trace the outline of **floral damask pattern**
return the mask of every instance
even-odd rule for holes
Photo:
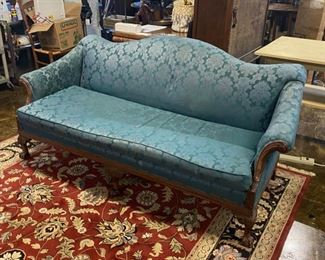
[[[166,186],[144,180],[128,174],[112,182],[100,164],[85,158],[81,158],[51,147],[45,147],[32,143],[34,155],[29,161],[21,161],[18,157],[17,145],[12,143],[2,148],[0,142],[0,152],[4,149],[10,150],[16,155],[0,166],[3,176],[0,182],[0,260],[42,259],[46,260],[61,259],[87,260],[92,259],[134,259],[139,260],[150,259],[180,260],[215,259],[245,259],[259,250],[269,248],[265,245],[276,244],[283,227],[275,233],[274,228],[267,234],[267,242],[259,246],[264,237],[264,230],[268,230],[268,223],[275,214],[278,221],[289,212],[295,203],[295,199],[305,180],[302,176],[293,177],[282,172],[263,194],[263,198],[258,207],[258,218],[254,227],[255,239],[253,250],[240,246],[239,242],[243,234],[243,225],[227,211],[213,203],[172,189]],[[57,158],[41,165],[30,162],[37,161],[41,158]],[[116,190],[116,183],[119,191],[115,193],[109,191]],[[285,203],[277,208],[279,202]],[[114,172],[119,169],[109,169]],[[277,237],[271,241],[273,235]]]
[[[139,103],[211,121],[257,131],[265,131],[269,123],[279,95],[285,84],[291,81],[297,81],[304,83],[306,79],[306,73],[303,67],[299,65],[278,64],[274,65],[259,65],[246,63],[236,59],[219,49],[200,41],[175,37],[154,37],[140,41],[135,41],[124,44],[116,44],[91,36],[83,39],[80,44],[84,47],[83,69],[80,86],[99,92],[133,101]]]
[[[75,85],[147,105],[211,121],[257,131],[265,131],[272,117],[274,107],[280,94],[286,83],[295,81],[304,84],[306,79],[306,72],[302,66],[285,64],[267,65],[248,64],[236,59],[219,49],[205,43],[191,39],[181,39],[177,37],[156,37],[140,41],[136,41],[125,44],[115,44],[94,36],[88,36],[83,39],[76,48],[63,58],[48,67],[23,75],[32,87],[33,100],[37,100],[70,86]]]
[[[77,85],[80,83],[82,63],[83,62],[82,47],[78,46],[75,48],[57,62],[52,63],[47,66],[42,68],[23,75],[23,78],[28,81],[32,88],[32,97],[33,101],[34,101],[63,89],[72,85]]]
[[[252,185],[251,171],[253,162],[257,159],[265,145],[274,140],[284,141],[291,149],[296,133],[303,87],[306,79],[305,69],[300,65],[287,64],[265,65],[249,64],[234,58],[225,52],[204,42],[176,37],[155,37],[123,44],[115,44],[95,36],[88,36],[83,39],[78,46],[62,59],[45,68],[22,76],[30,83],[35,102],[18,110],[17,115],[20,129],[25,132],[65,144],[134,166],[150,172],[155,176],[176,180],[198,190],[204,190],[211,194],[242,205],[246,198],[246,192]],[[50,161],[41,157],[30,163],[40,167]],[[70,175],[81,174],[77,168],[70,171]],[[266,176],[257,188],[264,187]],[[268,165],[272,165],[275,160],[268,161]],[[189,175],[197,181],[191,181]]]
[[[289,150],[293,148],[299,123],[301,102],[303,94],[304,84],[300,82],[289,82],[283,89],[279,98],[278,104],[275,108],[270,124],[258,143],[256,157],[259,156],[265,146],[270,143],[276,141],[282,141],[287,145]]]
[[[245,192],[251,185],[251,166],[256,150],[256,146],[261,137],[262,133],[241,129],[184,116],[111,97],[75,86],[61,91],[22,108],[18,112],[22,129],[27,132],[36,133],[41,136],[46,132],[51,133],[50,140],[57,140],[61,143],[71,144],[76,148],[102,155],[109,159],[115,158],[129,164],[151,171],[153,175],[171,179],[176,179],[189,185],[196,189],[208,190],[209,193],[218,195],[240,203],[247,197]],[[72,176],[81,165],[76,166],[72,165],[68,173]],[[202,181],[188,182],[188,174]],[[42,124],[42,131],[38,130],[37,124]],[[56,131],[51,131],[54,123]],[[177,167],[178,171],[169,170]],[[61,133],[66,133],[63,137]]]
[[[122,44],[115,44],[94,36],[84,38],[77,47],[62,59],[46,68],[27,74],[23,76],[31,85],[34,103],[17,111],[21,130],[41,136],[48,132],[48,139],[72,145],[77,148],[116,159],[151,172],[159,177],[177,180],[195,189],[202,190],[237,203],[243,203],[246,197],[246,192],[252,184],[251,171],[252,162],[256,161],[262,150],[270,141],[281,140],[291,148],[296,134],[302,91],[306,77],[303,66],[290,64],[264,65],[249,64],[233,58],[223,51],[205,43],[191,39],[181,39],[177,37],[158,37]],[[49,162],[47,158],[38,158],[30,165],[41,167]],[[133,114],[129,111],[135,112],[133,124],[129,125],[129,120],[119,120]],[[188,172],[201,181],[193,182],[186,177]],[[251,147],[242,146],[239,140],[247,140]],[[70,175],[81,174],[77,168],[70,171]],[[138,106],[127,106],[126,101],[132,101]],[[234,137],[230,132],[238,132],[242,137]],[[179,171],[165,171],[175,166]],[[111,106],[113,98],[120,98],[116,103]],[[252,131],[247,138],[244,130]],[[228,126],[227,130],[223,131],[220,126]],[[222,133],[217,138],[213,137],[217,132]],[[266,131],[262,139],[255,140]],[[176,131],[182,126],[186,131]],[[105,115],[93,117],[101,112]],[[189,133],[187,129],[192,129],[194,133]],[[114,114],[119,118],[114,121]],[[205,135],[202,139],[198,133]],[[193,127],[187,125],[190,121]],[[211,125],[217,131],[210,129]],[[265,187],[262,181],[260,187]],[[153,166],[151,158],[155,161]],[[41,125],[41,131],[37,128]]]

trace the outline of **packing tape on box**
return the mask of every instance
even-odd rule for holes
[[[131,33],[141,33],[142,29],[141,25],[137,24],[125,23],[119,22],[115,24],[115,30],[117,31]]]

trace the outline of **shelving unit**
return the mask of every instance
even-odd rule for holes
[[[1,32],[0,35],[0,52],[2,63],[4,75],[0,74],[0,84],[8,84],[6,85],[10,88],[14,88],[14,85],[11,83],[10,78],[7,61],[6,59],[5,50],[2,34]]]
[[[14,34],[17,34],[16,33],[15,29],[13,32],[13,28],[19,27],[20,32],[19,34],[21,35],[25,33],[25,30],[22,19],[16,22],[9,22],[1,20],[0,23],[1,29],[3,33],[4,38],[5,36],[4,43],[5,41],[4,48],[6,51],[7,56],[10,62],[9,72],[10,76],[14,82],[18,82],[19,75],[17,69],[17,65],[16,58],[19,57],[19,53],[24,49],[30,47],[30,45],[22,46],[17,46],[14,42]]]

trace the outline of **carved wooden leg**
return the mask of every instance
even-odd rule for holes
[[[110,167],[106,165],[104,165],[105,172],[110,176],[113,178],[111,179],[118,179],[120,178],[125,174],[121,173],[123,172],[118,170],[118,169]]]
[[[29,158],[30,156],[27,145],[27,142],[31,140],[30,139],[25,137],[21,135],[19,135],[18,138],[18,142],[21,147],[22,151],[19,155],[21,159],[25,160]]]
[[[69,157],[71,153],[68,151],[64,151],[63,153],[63,157],[66,158],[68,158]]]
[[[239,218],[241,222],[245,225],[244,235],[242,241],[242,245],[246,247],[251,247],[253,246],[253,242],[254,240],[252,236],[252,229],[255,223],[256,219],[256,211],[254,211],[252,215],[253,216],[247,217],[249,216],[240,216]]]
[[[120,171],[114,168],[112,168],[106,165],[104,165],[105,173],[109,175],[112,179],[111,180],[112,188],[111,193],[113,196],[120,195],[121,193],[120,188],[119,190],[118,183],[119,179],[123,176],[123,173]]]

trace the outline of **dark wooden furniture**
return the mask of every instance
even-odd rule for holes
[[[193,38],[201,40],[212,44],[226,51],[235,57],[240,58],[246,61],[250,61],[254,60],[254,51],[262,46],[264,27],[268,2],[268,0],[251,0],[247,1],[233,0],[195,0],[195,11],[193,25]]]
[[[295,21],[298,9],[298,6],[294,5],[291,3],[270,3],[269,6],[268,11],[268,15],[270,22],[269,29],[267,33],[267,37],[266,42],[267,43],[274,41],[277,37],[278,30],[282,28],[280,27],[285,27],[282,31],[286,31],[285,35],[289,36],[293,36]]]

